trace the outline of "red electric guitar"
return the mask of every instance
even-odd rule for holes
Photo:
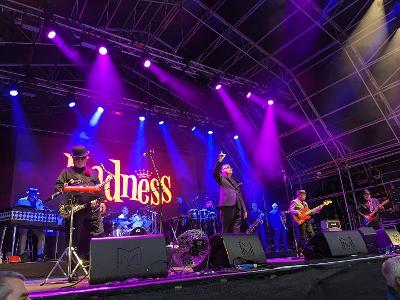
[[[370,213],[365,215],[361,214],[364,218],[363,222],[362,220],[362,225],[367,226],[377,218],[377,212],[383,208],[384,208],[385,205],[390,202],[389,200],[385,200]]]
[[[311,217],[310,215],[314,213],[319,209],[320,209],[325,206],[330,204],[333,202],[330,200],[325,200],[322,204],[312,209],[306,208],[304,208],[300,210],[298,215],[293,215],[293,218],[298,225],[300,225],[304,223],[306,221],[312,218]]]

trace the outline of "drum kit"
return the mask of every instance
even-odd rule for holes
[[[121,215],[115,218],[111,217],[119,214],[116,212],[109,211],[103,221],[106,233],[106,235],[114,237],[137,235],[153,234],[158,232],[157,221],[158,213],[149,207],[145,207],[136,211],[136,213],[129,217]]]

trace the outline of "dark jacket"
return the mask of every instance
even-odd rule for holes
[[[222,162],[217,161],[213,174],[213,175],[217,182],[219,186],[220,193],[220,197],[218,207],[227,206],[233,206],[237,205],[242,212],[247,211],[241,190],[241,183],[236,179],[232,177],[228,177],[222,176],[220,172],[222,164]]]

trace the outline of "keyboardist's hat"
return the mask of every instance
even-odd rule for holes
[[[39,192],[38,188],[33,187],[29,187],[26,192],[27,194],[34,195],[38,195],[39,193]]]
[[[86,148],[86,147],[82,145],[79,145],[72,148],[72,154],[71,152],[72,157],[79,158],[88,156],[89,152]]]

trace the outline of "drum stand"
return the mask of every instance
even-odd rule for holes
[[[78,255],[75,248],[72,245],[73,232],[74,228],[73,226],[74,216],[74,210],[73,205],[71,211],[69,231],[69,240],[68,247],[64,251],[51,270],[45,279],[40,285],[41,286],[47,283],[50,277],[53,273],[57,267],[59,268],[64,275],[68,280],[68,282],[73,282],[77,271],[80,266],[86,276],[88,275],[88,269],[84,266],[83,262]],[[67,274],[61,266],[61,262],[62,262],[65,256],[67,259]],[[72,263],[73,259],[76,265],[72,270]],[[73,198],[69,199],[72,205]]]

